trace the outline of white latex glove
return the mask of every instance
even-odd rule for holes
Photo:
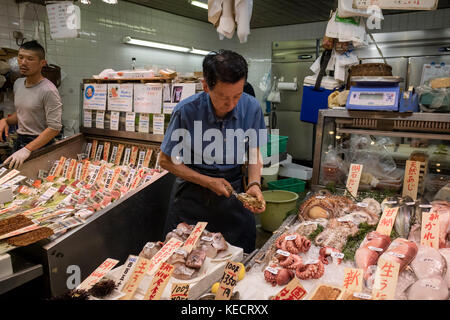
[[[14,167],[15,169],[20,167],[24,162],[30,155],[31,153],[32,152],[25,147],[23,147],[23,148],[17,151],[5,160],[4,164],[6,164],[10,163],[9,168],[10,169]]]

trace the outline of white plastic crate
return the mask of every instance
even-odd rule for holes
[[[310,180],[312,177],[312,168],[307,167],[292,163],[287,163],[285,164],[281,164],[280,167],[279,172],[279,176],[287,177],[296,178],[303,180]]]

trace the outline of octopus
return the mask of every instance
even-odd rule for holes
[[[297,233],[290,234],[286,233],[278,238],[275,242],[277,248],[291,253],[292,254],[305,253],[309,251],[311,245],[311,241],[305,237]]]
[[[353,236],[357,233],[359,229],[354,223],[345,221],[341,222],[335,219],[331,219],[326,229],[317,236],[315,240],[316,245],[323,247],[331,247],[341,251],[347,240],[348,236]]]
[[[327,195],[316,195],[303,202],[300,206],[298,212],[298,216],[300,220],[310,220],[314,219],[323,218],[327,219],[340,217],[347,213],[351,212],[355,205],[352,199],[343,196]]]
[[[296,275],[299,279],[303,280],[314,279],[318,279],[323,276],[325,270],[323,262],[319,259],[318,262],[313,264],[308,264],[299,266],[296,270]]]
[[[285,285],[291,281],[294,277],[295,275],[295,271],[283,268],[281,269],[276,269],[278,270],[277,274],[275,274],[266,269],[264,272],[264,276],[265,280],[271,284],[273,286],[279,285],[281,286]],[[274,264],[270,266],[275,269],[276,265]]]
[[[328,257],[330,257],[332,254],[333,253],[341,254],[341,251],[331,247],[324,247],[319,250],[319,259],[323,264],[327,265],[329,264]],[[333,256],[333,261],[336,261],[337,266],[338,265],[342,262],[342,258],[334,258]]]
[[[297,255],[293,254],[292,254],[287,257],[280,255],[280,257],[278,257],[279,263],[280,266],[284,268],[296,270],[299,266],[303,265],[303,261],[301,257]]]

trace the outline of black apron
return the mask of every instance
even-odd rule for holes
[[[27,135],[17,134],[17,138],[14,142],[13,148],[13,152],[15,152],[21,149],[27,145],[38,137],[37,135]],[[55,141],[55,139],[50,140],[45,146],[41,147],[42,148],[46,147],[54,143]]]
[[[243,248],[245,253],[250,253],[254,251],[256,238],[256,224],[254,214],[250,211],[244,208],[241,202],[233,196],[229,198],[222,196],[218,196],[212,191],[197,184],[189,182],[177,177],[172,190],[170,206],[165,226],[164,235],[176,228],[179,222],[185,222],[194,226],[197,222],[203,221],[208,223],[206,229],[211,232],[221,232],[225,238],[226,241],[235,246]],[[213,177],[226,179],[232,186],[237,193],[244,192],[241,165],[227,172],[204,170],[194,167],[189,167],[202,174]]]

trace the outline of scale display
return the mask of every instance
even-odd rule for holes
[[[385,87],[363,87],[353,86],[350,90],[349,96],[347,102],[347,109],[364,110],[379,110],[398,111],[398,105],[400,90],[399,86]]]

